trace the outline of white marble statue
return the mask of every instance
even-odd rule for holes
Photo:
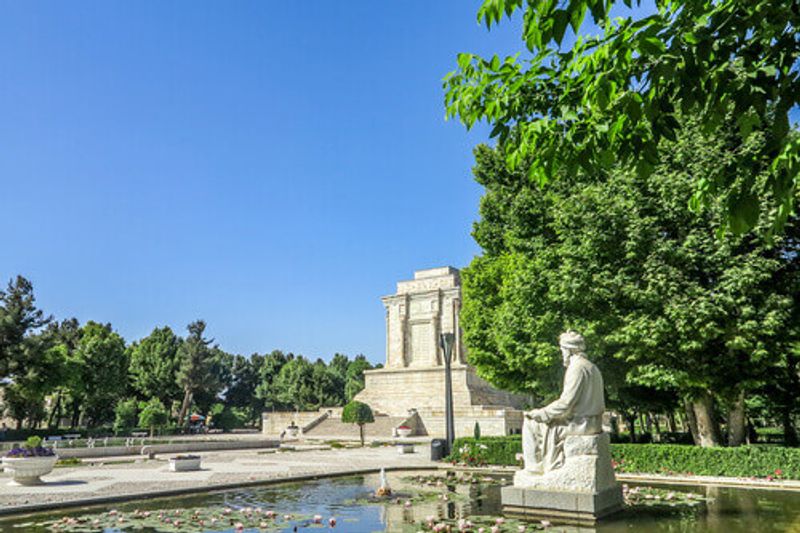
[[[605,405],[602,376],[597,367],[586,358],[584,337],[572,331],[568,331],[560,336],[559,341],[566,369],[562,393],[558,399],[545,407],[528,412],[523,425],[523,445],[524,467],[514,474],[514,484],[500,489],[504,512],[512,515],[564,518],[589,523],[622,509],[624,505],[621,487],[616,480],[611,460],[609,435],[603,432],[601,423]]]
[[[565,464],[564,443],[568,436],[577,435],[596,435],[602,433],[602,416],[605,409],[603,381],[600,371],[586,356],[586,348],[584,338],[574,331],[567,331],[560,336],[559,343],[563,358],[563,363],[566,368],[562,393],[558,399],[543,408],[533,410],[526,413],[522,431],[524,470],[527,475],[541,475],[560,468]]]

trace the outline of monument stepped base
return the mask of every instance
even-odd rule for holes
[[[401,416],[416,412],[419,416],[421,424],[416,433],[442,438],[445,433],[444,415],[445,379],[445,368],[440,367],[425,367],[385,368],[365,372],[365,389],[354,398],[369,405],[375,411],[395,416]],[[453,367],[451,371],[456,437],[472,436],[476,421],[480,426],[482,435],[497,436],[519,433],[524,417],[519,409],[523,405],[524,397],[495,389],[477,375],[471,366],[460,364]]]
[[[547,518],[565,523],[586,525],[623,509],[624,501],[621,487],[616,480],[611,461],[609,434],[603,433],[594,435],[571,435],[566,437],[563,444],[564,465],[543,474],[522,470],[517,471],[514,476],[514,486],[502,487],[501,498],[504,514],[533,519]]]
[[[548,491],[537,489],[529,489],[512,486],[508,486],[501,489],[503,508],[503,515],[528,520],[541,520],[545,519],[565,524],[591,526],[601,519],[609,516],[621,510],[625,505],[620,488],[610,488],[598,493],[585,493],[561,491]]]

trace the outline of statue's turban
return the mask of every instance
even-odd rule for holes
[[[583,336],[571,330],[566,331],[559,338],[559,343],[562,348],[579,351],[585,351],[586,345]]]

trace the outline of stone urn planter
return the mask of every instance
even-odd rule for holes
[[[404,438],[410,437],[413,431],[411,427],[405,426],[399,426],[397,429],[397,433],[399,437]]]
[[[9,485],[24,486],[39,485],[44,483],[39,477],[49,474],[53,469],[58,459],[58,455],[52,455],[48,456],[16,457],[4,457],[2,462],[5,470],[12,472],[13,478]]]
[[[288,426],[285,431],[286,431],[286,437],[291,438],[295,438],[299,436],[300,428],[297,426]]]
[[[169,471],[176,472],[195,471],[200,470],[201,464],[201,457],[194,455],[178,455],[169,459]]]

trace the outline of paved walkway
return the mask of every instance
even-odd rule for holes
[[[311,450],[303,451],[249,450],[202,452],[202,470],[194,472],[169,472],[167,455],[149,461],[137,457],[136,462],[58,468],[43,478],[45,485],[30,487],[9,486],[10,473],[0,473],[0,515],[47,509],[66,503],[78,504],[100,503],[146,496],[166,496],[186,492],[236,487],[286,479],[375,471],[384,466],[387,470],[402,468],[436,468],[437,464],[430,461],[428,446],[417,446],[417,452],[412,454],[399,454],[394,446],[372,448]]]

